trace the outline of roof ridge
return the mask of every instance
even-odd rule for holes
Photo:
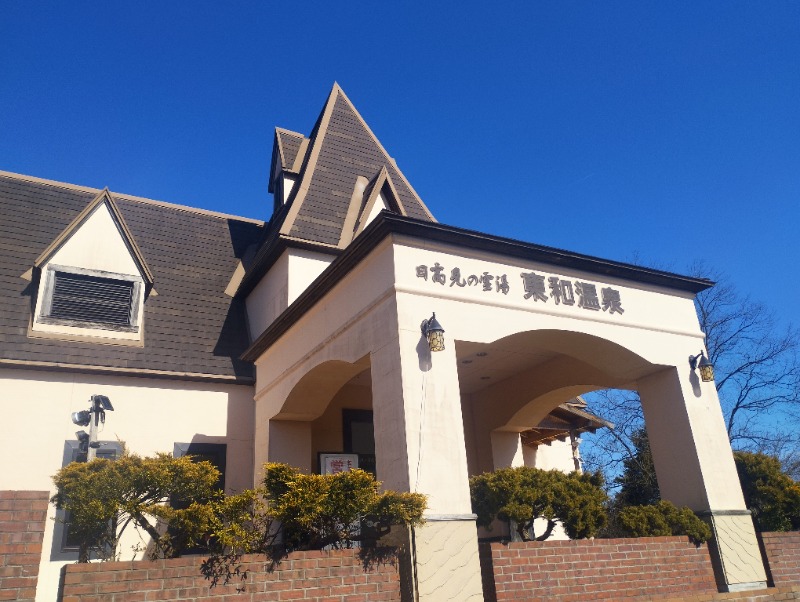
[[[315,167],[328,127],[335,103],[336,97],[342,89],[335,83],[309,137],[310,148],[306,153],[300,172],[300,180],[293,190],[287,202],[290,206],[288,211],[285,215],[279,229],[280,234],[289,235],[293,225],[299,213],[313,177]]]
[[[114,197],[128,201],[155,205],[180,211],[225,219],[234,219],[259,225],[264,225],[266,221],[241,216],[174,203],[123,193],[108,191]],[[64,189],[97,194],[101,193],[104,189],[74,184],[12,172],[0,170],[0,177],[4,177],[42,184]]]
[[[276,132],[279,132],[303,138],[305,138],[305,135],[301,133],[278,126],[275,127]]]
[[[380,150],[386,157],[391,165],[402,179],[405,184],[414,196],[429,218],[435,222],[436,220],[431,211],[408,180],[403,172],[397,164],[395,160],[383,146],[378,138],[358,111],[353,103],[338,84],[334,84],[338,89],[345,101],[366,130],[375,142]]]
[[[334,89],[338,91],[362,125],[381,151],[389,161],[392,166],[414,196],[430,219],[435,222],[436,220],[420,196],[400,169],[395,160],[387,151],[349,98],[338,83],[334,83]]]

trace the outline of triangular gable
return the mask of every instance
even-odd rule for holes
[[[154,282],[153,276],[136,242],[108,188],[104,188],[72,221],[35,260],[34,267],[38,269],[47,263],[50,259],[72,236],[84,224],[100,205],[105,204],[108,209],[131,256],[145,283],[147,293],[151,290]]]
[[[368,184],[364,190],[362,199],[354,212],[355,216],[351,223],[346,222],[342,235],[340,246],[346,246],[350,241],[361,233],[378,211],[385,209],[400,215],[407,215],[387,168],[383,166],[381,170]],[[350,211],[347,216],[350,217]]]
[[[335,83],[312,134],[302,168],[300,181],[289,198],[290,207],[280,228],[280,234],[287,237],[309,241],[325,246],[340,248],[349,241],[343,231],[358,177],[368,178],[383,168],[386,170],[398,204],[408,216],[427,221],[435,221],[432,215],[339,86]]]

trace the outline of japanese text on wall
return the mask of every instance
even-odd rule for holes
[[[601,287],[599,291],[596,284],[575,280],[564,279],[559,276],[551,276],[531,271],[520,273],[524,299],[544,303],[552,302],[556,305],[574,306],[591,311],[604,311],[610,314],[624,314],[619,290],[609,287]],[[436,262],[432,266],[424,265],[416,265],[416,276],[434,284],[452,287],[476,287],[482,291],[508,295],[513,286],[513,281],[509,281],[507,274],[498,274],[485,271],[480,274],[464,274],[459,267],[450,268],[449,276],[445,267]]]

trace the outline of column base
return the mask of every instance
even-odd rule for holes
[[[755,533],[750,510],[712,510],[698,514],[709,523],[712,529],[714,539],[710,548],[713,558],[718,587],[722,592],[733,592],[767,588],[767,579],[762,556]]]
[[[742,583],[734,584],[730,584],[725,591],[730,592],[735,592],[757,590],[762,590],[767,589],[767,581],[760,581],[758,582]]]
[[[418,601],[438,602],[444,600],[450,600],[482,602],[483,596],[476,527],[474,515],[430,515],[425,517],[426,523],[414,529],[412,536],[415,564]]]

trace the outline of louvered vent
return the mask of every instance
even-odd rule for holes
[[[124,326],[131,326],[131,311],[134,286],[134,282],[107,278],[60,272],[56,272],[49,317],[59,319],[91,323]]]

